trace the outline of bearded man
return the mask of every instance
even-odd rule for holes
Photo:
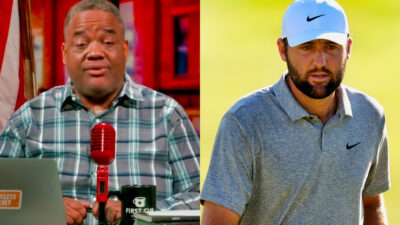
[[[241,99],[224,115],[218,131],[206,180],[201,192],[201,200],[204,205],[202,225],[217,224],[279,224],[283,225],[304,224],[387,224],[382,194],[390,188],[389,176],[387,136],[384,111],[377,101],[361,92],[342,84],[346,63],[350,56],[352,41],[349,34],[347,18],[341,6],[333,0],[296,0],[288,8],[283,18],[282,29],[282,37],[278,39],[277,43],[280,56],[287,64],[288,69],[275,84],[257,91]]]

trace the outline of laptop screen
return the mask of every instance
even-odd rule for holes
[[[50,159],[0,159],[0,218],[1,224],[12,225],[19,225],[23,224],[38,225],[46,224],[59,225],[65,225],[66,221],[62,197],[60,179],[59,179],[57,166],[55,161]]]

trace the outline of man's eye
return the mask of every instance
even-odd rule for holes
[[[336,45],[328,45],[328,49],[333,50],[334,50],[338,48]]]
[[[76,47],[79,49],[83,49],[87,46],[86,45],[85,43],[76,43],[75,46]]]
[[[307,50],[311,49],[311,45],[304,45],[299,48],[303,50]]]
[[[106,41],[103,43],[107,46],[111,46],[114,45],[114,42],[110,41]]]

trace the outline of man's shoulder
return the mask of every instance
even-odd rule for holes
[[[9,119],[9,123],[13,124],[18,127],[20,123],[27,124],[34,120],[35,116],[40,115],[42,111],[56,108],[57,104],[57,100],[62,98],[63,92],[63,86],[57,86],[43,92],[37,96],[32,99],[27,101],[17,109]]]
[[[346,93],[349,99],[353,112],[355,115],[359,114],[371,117],[371,116],[376,117],[380,117],[380,118],[384,117],[384,109],[382,105],[378,102],[378,100],[371,96],[357,89],[344,85],[342,85],[342,87]]]
[[[179,106],[179,105],[176,100],[169,96],[163,93],[146,86],[138,84],[135,85],[140,88],[143,99],[142,104],[144,105],[142,106],[147,106],[152,105],[156,107],[164,107],[162,106],[174,107]]]
[[[158,96],[162,98],[171,98],[161,92],[158,91],[147,86],[139,84],[135,84],[141,89],[142,94],[145,99],[148,99],[154,96]]]
[[[249,113],[253,114],[255,112],[259,110],[265,110],[269,105],[274,97],[274,93],[272,89],[272,86],[269,86],[262,88],[248,94],[242,97],[234,103],[228,111],[227,113],[237,115]]]
[[[64,91],[64,86],[57,86],[41,93],[37,96],[25,102],[17,111],[25,110],[29,109],[36,110],[41,110],[56,107],[58,103],[62,100]]]

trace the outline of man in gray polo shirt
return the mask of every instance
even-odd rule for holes
[[[287,62],[288,69],[277,83],[243,97],[224,115],[217,135],[208,174],[202,190],[201,198],[204,204],[202,224],[284,224],[293,225],[304,224],[308,225],[345,224],[387,224],[382,193],[389,189],[388,149],[384,110],[376,100],[356,90],[341,84],[346,63],[350,55],[352,40],[349,36],[349,30],[346,16],[341,6],[333,0],[305,0],[292,2],[284,15],[282,27],[282,36],[277,43],[281,59]]]

